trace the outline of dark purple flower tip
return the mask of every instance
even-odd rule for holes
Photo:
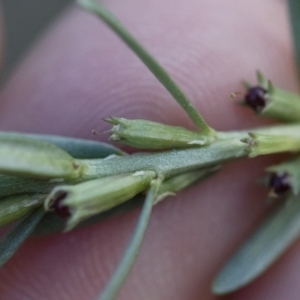
[[[67,193],[65,192],[66,193],[61,193],[56,199],[53,205],[53,208],[56,214],[63,218],[66,218],[71,216],[71,212],[70,212],[69,208],[62,203],[65,198],[67,197]]]
[[[276,194],[279,195],[283,194],[291,189],[291,186],[288,173],[280,173],[282,174],[276,173],[272,173],[270,177],[269,186],[272,191]]]
[[[259,112],[263,110],[266,105],[267,91],[263,88],[259,86],[256,86],[249,89],[245,97],[245,104],[252,108],[254,111]]]

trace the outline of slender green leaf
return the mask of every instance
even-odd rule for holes
[[[298,0],[290,0],[288,1],[289,5],[290,21],[291,21],[293,37],[297,62],[298,68],[298,76],[300,76],[300,1]]]
[[[283,203],[279,210],[272,214],[262,225],[244,244],[236,254],[229,260],[213,282],[212,289],[215,294],[226,294],[234,291],[244,286],[254,280],[266,270],[275,260],[279,258],[282,254],[300,235],[300,197],[291,197],[288,201]]]
[[[53,144],[67,152],[73,157],[76,158],[83,159],[104,158],[110,155],[127,155],[123,151],[107,143],[99,142],[83,139],[67,137],[52,135],[26,134],[24,135],[47,142]]]
[[[55,185],[57,185],[57,182],[49,181],[34,180],[34,179],[16,177],[3,175],[0,175],[0,199],[4,198],[5,197],[19,194],[40,193],[45,194],[50,192]]]
[[[24,242],[29,236],[44,215],[44,209],[38,209],[32,213],[28,216],[23,219],[19,224],[0,241],[0,267],[4,265],[15,253]]]
[[[158,177],[152,184],[147,194],[146,198],[139,220],[132,238],[126,250],[124,255],[115,272],[112,278],[101,295],[99,300],[111,300],[115,299],[118,293],[125,281],[131,270],[136,259],[144,237],[150,218],[154,202],[156,198],[158,191],[163,179],[162,177]]]
[[[37,178],[73,178],[77,177],[81,170],[80,165],[66,152],[52,144],[41,141],[17,134],[7,133],[2,132],[0,135],[0,173],[15,176],[21,176]]]
[[[210,135],[214,133],[214,130],[210,127],[207,124],[202,117],[195,108],[181,89],[177,85],[172,79],[165,69],[153,58],[149,52],[145,50],[133,36],[124,27],[115,17],[100,4],[95,1],[91,0],[78,0],[78,3],[88,10],[95,14],[113,30],[133,51],[141,60],[169,92],[185,111],[196,125],[201,128],[204,134]]]

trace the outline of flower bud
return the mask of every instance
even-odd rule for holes
[[[271,82],[266,80],[264,76],[259,72],[257,72],[258,85],[252,86],[247,87],[248,90],[244,100],[244,104],[250,107],[259,114],[275,119],[288,122],[300,122],[300,96],[275,87]]]
[[[191,131],[182,127],[172,126],[166,125],[161,123],[144,120],[130,120],[122,118],[110,118],[105,120],[114,125],[111,131],[111,140],[123,143],[139,149],[150,149],[157,150],[181,148],[197,147],[202,146],[210,142],[211,137],[205,136],[198,132]]]
[[[263,88],[259,86],[250,87],[245,97],[245,104],[250,107],[255,111],[257,112],[261,112],[265,107],[267,102],[268,95],[266,90]]]
[[[294,195],[298,195],[300,191],[300,157],[295,158],[297,159],[293,159],[274,166],[268,167],[267,170],[271,175],[269,183],[269,186],[271,190],[271,194],[273,192],[277,195],[283,194],[290,190],[291,190]]]
[[[53,209],[62,216],[69,217],[66,228],[66,232],[75,227],[78,223],[92,216],[110,209],[132,198],[139,193],[148,189],[152,180],[156,177],[156,173],[153,171],[141,171],[133,173],[117,175],[93,180],[72,186],[59,186],[53,189],[53,190],[47,198],[45,202],[45,209]]]
[[[269,183],[270,193],[271,197],[273,194],[277,196],[280,195],[284,194],[290,190],[291,189],[290,178],[288,173],[284,172],[285,173],[271,173]]]

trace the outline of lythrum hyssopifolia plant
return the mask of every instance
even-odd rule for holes
[[[138,42],[122,25],[116,18],[101,5],[91,0],[78,0],[81,5],[104,21],[132,50],[180,105],[197,127],[196,131],[146,120],[111,117],[104,120],[111,124],[110,139],[143,150],[143,154],[128,154],[109,144],[65,137],[4,132],[0,132],[0,227],[14,222],[12,229],[0,242],[0,266],[4,265],[30,235],[47,234],[56,231],[71,231],[77,226],[86,225],[132,209],[141,205],[141,212],[136,228],[123,257],[110,281],[100,296],[101,300],[115,299],[122,285],[129,274],[140,247],[154,206],[168,197],[193,184],[198,183],[222,170],[222,166],[230,161],[277,153],[288,152],[292,153],[292,157],[278,165],[270,166],[267,170],[266,183],[271,191],[269,196],[281,200],[278,208],[241,247],[224,266],[212,283],[212,292],[221,295],[237,290],[253,280],[268,268],[300,235],[300,96],[288,92],[280,89],[258,71],[256,83],[245,83],[245,95],[242,103],[254,110],[257,114],[278,120],[284,124],[247,130],[223,132],[217,131],[208,124],[165,70]],[[300,23],[298,19],[300,12],[300,3],[290,0],[291,18],[295,37],[296,53],[300,54]]]

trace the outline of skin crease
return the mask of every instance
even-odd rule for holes
[[[115,1],[104,2],[146,48],[165,66],[210,124],[221,131],[257,126],[267,122],[257,119],[248,109],[237,107],[229,96],[231,92],[243,89],[239,83],[243,79],[254,80],[254,70],[259,69],[277,85],[292,91],[297,91],[296,70],[284,1],[265,0],[227,1],[191,0],[187,3],[182,0],[127,0]],[[91,129],[106,130],[110,127],[102,122],[102,118],[113,116],[147,119],[194,128],[186,115],[136,57],[96,18],[76,8],[71,8],[52,27],[22,63],[2,90],[0,101],[0,129],[65,135],[107,140],[105,135],[91,136]],[[264,217],[269,207],[265,201],[267,190],[263,187],[255,185],[255,180],[261,176],[266,165],[274,162],[274,158],[260,158],[250,161],[239,161],[226,166],[223,171],[199,186],[193,187],[155,207],[148,231],[137,262],[118,299],[175,300],[218,299],[210,294],[210,283],[222,264]],[[95,299],[108,280],[121,256],[135,225],[138,210],[93,226],[71,232],[27,241],[15,257],[0,270],[0,295],[3,300],[21,300],[54,299],[69,300]],[[300,244],[296,243],[268,272],[248,287],[224,298],[229,300],[250,299],[299,299],[300,287],[299,282]],[[276,22],[269,20],[274,17]]]

